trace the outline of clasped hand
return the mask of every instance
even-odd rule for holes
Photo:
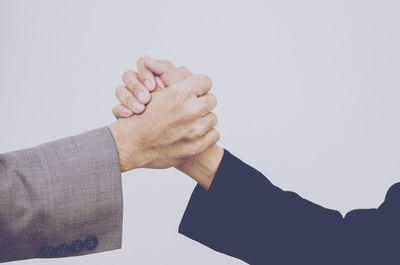
[[[209,92],[212,86],[212,81],[207,75],[193,75],[186,67],[176,67],[168,61],[158,60],[145,56],[137,61],[137,73],[129,70],[123,74],[124,85],[116,88],[116,95],[120,103],[113,108],[113,113],[118,120],[109,126],[114,138],[119,154],[121,170],[126,171],[138,168],[164,168],[175,167],[192,177],[208,190],[209,186],[221,160],[224,151],[216,145],[220,136],[215,127],[217,123],[217,117],[212,111],[217,103],[215,96]]]

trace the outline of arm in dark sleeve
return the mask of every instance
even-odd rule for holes
[[[81,255],[121,248],[122,221],[122,191],[120,165],[117,150],[112,136],[107,127],[41,145],[36,147],[4,154],[0,154],[0,262],[34,258],[47,258]]]
[[[240,259],[250,264],[370,264],[363,246],[370,244],[371,248],[384,248],[388,245],[381,246],[373,241],[376,235],[384,236],[378,232],[384,220],[391,219],[389,211],[384,211],[382,207],[374,210],[358,210],[350,212],[345,218],[337,211],[324,208],[302,198],[295,193],[284,191],[275,186],[259,172],[246,164],[225,150],[224,156],[208,192],[198,185],[192,195],[180,225],[179,232],[215,250]],[[372,219],[379,215],[381,220],[375,223]],[[375,255],[369,252],[370,256],[378,257],[380,253]],[[357,261],[365,263],[352,263]]]

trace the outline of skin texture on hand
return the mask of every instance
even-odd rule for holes
[[[182,172],[189,176],[199,183],[205,190],[208,190],[214,178],[216,172],[219,166],[223,156],[224,152],[222,148],[215,144],[206,151],[202,153],[188,159],[178,166],[176,168]]]
[[[128,104],[124,104],[124,102],[133,102],[138,101],[135,95],[138,94],[137,90],[143,90],[142,84],[136,84],[146,80],[155,80],[159,88],[163,88],[168,87],[193,75],[186,67],[174,67],[173,64],[167,61],[157,60],[146,56],[139,59],[137,64],[139,74],[129,71],[124,74],[123,80],[126,86],[124,91],[119,87],[116,95],[122,104],[114,107],[113,112],[116,118],[130,116],[126,113],[130,111],[138,113],[130,109]],[[202,187],[208,190],[221,161],[223,156],[223,149],[215,144],[204,152],[186,159],[180,164],[176,166],[177,169],[188,175],[198,182]],[[135,87],[135,89],[128,89],[129,85],[131,87]],[[124,81],[129,80],[129,83]]]
[[[125,171],[137,168],[166,168],[179,165],[185,160],[203,152],[216,143],[219,138],[219,132],[213,128],[217,122],[216,116],[211,111],[216,105],[216,100],[214,96],[207,93],[211,87],[211,79],[204,75],[194,75],[165,89],[154,92],[152,98],[152,103],[147,106],[146,111],[142,114],[123,119],[119,119],[108,127],[113,135],[119,154],[121,170]]]

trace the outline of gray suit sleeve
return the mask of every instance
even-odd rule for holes
[[[122,213],[123,207],[120,165],[117,150],[112,136],[108,128],[104,127],[89,132],[48,143],[32,148],[8,153],[0,154],[0,262],[43,257],[57,257],[83,255],[120,248],[122,233]]]

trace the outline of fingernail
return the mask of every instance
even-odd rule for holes
[[[163,81],[157,78],[156,77],[156,81],[159,87],[161,88],[165,88]]]
[[[141,112],[143,107],[143,105],[139,103],[135,102],[132,104],[132,106],[135,112]]]
[[[126,108],[123,110],[124,114],[129,115],[133,114],[132,110]]]
[[[144,84],[149,91],[150,89],[150,91],[154,89],[154,85],[152,81],[148,80],[146,80],[145,79]]]
[[[144,104],[148,102],[149,98],[150,99],[148,94],[141,91],[141,92],[138,93],[138,100],[142,103]]]

